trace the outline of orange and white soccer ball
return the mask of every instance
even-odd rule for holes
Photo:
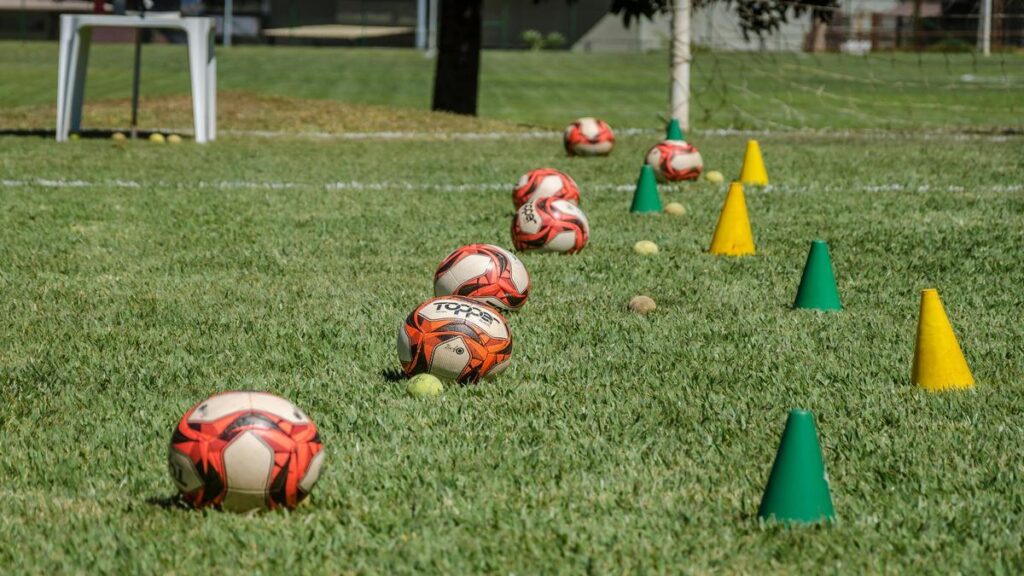
[[[410,376],[427,372],[443,380],[453,380],[459,383],[474,383],[485,377],[496,375],[505,369],[510,362],[512,347],[512,337],[505,318],[496,309],[475,300],[458,296],[443,296],[426,301],[413,310],[399,327],[397,341],[398,355],[405,374]]]
[[[674,140],[665,140],[650,148],[646,155],[645,162],[653,168],[657,177],[661,181],[685,181],[698,179],[703,169],[703,160],[697,148],[687,142]]]
[[[565,200],[578,205],[580,200],[579,190],[575,181],[565,173],[551,168],[543,168],[529,171],[520,178],[513,192],[514,207],[518,208],[527,201],[535,198],[554,197]]]
[[[609,154],[613,149],[615,142],[614,134],[608,124],[601,120],[589,117],[585,117],[572,122],[564,131],[564,144],[568,155],[593,156],[601,156]]]
[[[525,266],[515,255],[499,247],[488,244],[472,244],[457,249],[448,255],[439,266],[435,273],[435,296],[456,295],[467,297],[490,305],[502,310],[517,310],[524,305],[529,295],[530,287],[530,278]]]
[[[229,392],[212,396],[188,410],[178,424],[171,439],[168,459],[169,471],[184,500],[197,507],[214,506],[231,511],[245,511],[257,509],[293,508],[309,494],[318,479],[325,456],[316,425],[306,414],[289,401],[271,394],[258,392]]]
[[[514,216],[512,230],[512,239],[517,250],[525,251],[529,250],[552,251],[570,254],[578,252],[585,247],[589,239],[589,225],[586,216],[578,206],[561,199],[550,197],[534,199],[522,205]]]

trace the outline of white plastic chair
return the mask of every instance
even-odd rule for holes
[[[187,35],[194,120],[195,141],[199,143],[213,141],[216,136],[216,58],[214,52],[214,19],[206,17],[183,17],[176,13],[151,13],[144,17],[136,15],[107,15],[65,14],[61,16],[56,140],[67,141],[70,133],[80,131],[89,50],[93,27],[111,27],[145,29],[175,29],[184,31]]]

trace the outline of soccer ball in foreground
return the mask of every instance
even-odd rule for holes
[[[559,170],[548,168],[541,168],[526,173],[519,180],[513,193],[514,206],[518,208],[530,199],[548,197],[556,197],[578,205],[580,198],[578,186],[572,178]]]
[[[416,308],[399,327],[397,341],[398,355],[406,375],[411,376],[422,373],[429,373],[443,380],[453,380],[460,383],[474,383],[485,377],[498,374],[506,368],[510,360],[512,347],[512,337],[505,319],[496,309],[474,300],[458,296],[445,296],[428,300]]]
[[[672,181],[697,180],[703,169],[703,162],[699,151],[692,145],[683,141],[665,140],[651,148],[646,154],[646,163],[653,168],[658,179],[662,181]]]
[[[210,397],[187,411],[177,426],[171,440],[168,460],[170,473],[184,499],[196,507],[213,505],[229,511],[245,511],[257,509],[293,508],[308,495],[317,481],[323,462],[324,454],[316,426],[308,416],[290,402],[275,395],[257,392],[229,392]]]
[[[593,118],[587,117],[576,120],[565,129],[564,136],[564,143],[566,151],[570,155],[592,156],[609,154],[614,147],[615,137],[609,125],[603,121]]]
[[[577,206],[566,201],[555,198],[540,198],[529,201],[520,207],[513,219],[512,234],[514,244],[517,250],[532,250],[553,251],[571,254],[578,252],[584,248],[589,238],[589,226],[586,216]]]
[[[471,298],[503,310],[517,310],[524,304],[529,294],[530,286],[529,274],[521,261],[511,253],[494,245],[484,244],[472,244],[456,249],[442,261],[435,274],[435,296],[457,295]]]

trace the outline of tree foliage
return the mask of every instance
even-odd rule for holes
[[[829,23],[838,7],[838,0],[693,0],[694,7],[706,6],[718,1],[730,6],[735,6],[744,37],[749,40],[752,34],[761,37],[775,32],[792,17],[799,17],[809,11],[817,22]],[[656,13],[669,11],[673,0],[612,0],[611,12],[621,15],[626,26],[642,17],[652,18]]]

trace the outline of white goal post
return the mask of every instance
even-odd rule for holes
[[[671,23],[672,32],[671,53],[670,117],[678,120],[681,128],[684,132],[689,130],[690,63],[691,59],[691,0],[673,0]]]

